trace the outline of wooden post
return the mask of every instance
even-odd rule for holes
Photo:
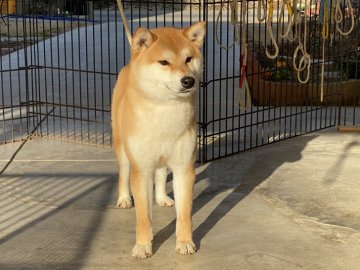
[[[341,132],[360,132],[360,126],[337,126],[337,130]]]

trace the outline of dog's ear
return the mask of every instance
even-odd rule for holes
[[[135,54],[146,48],[148,48],[156,39],[157,38],[155,34],[153,34],[150,30],[143,28],[138,28],[138,29],[135,33],[132,39],[131,48],[132,55],[133,54]]]
[[[189,27],[184,29],[184,35],[193,42],[196,46],[200,48],[202,46],[204,39],[206,31],[206,23],[205,21],[201,21],[197,23],[196,23]]]

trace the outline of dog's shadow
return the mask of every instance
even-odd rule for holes
[[[196,178],[195,191],[198,195],[193,199],[193,215],[203,208],[206,205],[212,201],[213,197],[224,192],[228,193],[222,200],[197,227],[193,233],[193,237],[196,247],[200,249],[202,240],[212,228],[238,204],[260,184],[271,176],[282,164],[290,162],[293,163],[301,159],[301,153],[308,143],[310,141],[317,137],[316,135],[307,135],[309,136],[298,137],[286,142],[281,142],[281,147],[277,147],[277,144],[239,154],[210,163],[208,163],[206,169],[197,174]],[[176,219],[155,234],[153,242],[153,250],[155,254],[160,246],[175,233]],[[202,190],[197,191],[198,188]]]

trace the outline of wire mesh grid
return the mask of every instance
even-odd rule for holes
[[[342,38],[335,30],[326,42],[325,100],[320,102],[319,79],[321,61],[321,26],[316,9],[317,1],[308,1],[316,10],[307,14],[305,10],[302,15],[308,26],[308,49],[312,57],[310,81],[304,85],[297,82],[296,75],[291,65],[296,42],[290,42],[280,37],[288,23],[286,11],[281,15],[281,1],[275,1],[274,9],[273,30],[279,46],[279,57],[272,61],[265,57],[265,49],[273,50],[265,22],[259,23],[256,16],[259,1],[246,1],[247,12],[245,29],[240,19],[241,5],[239,0],[237,29],[231,21],[231,1],[144,1],[123,1],[129,26],[132,33],[140,26],[150,28],[167,26],[184,27],[201,20],[207,21],[207,36],[203,47],[204,61],[204,70],[198,94],[198,130],[199,160],[204,162],[310,132],[341,124],[357,125],[359,121],[359,77],[357,61],[343,52],[355,52],[360,41],[359,26],[359,0],[353,1],[355,20],[354,34]],[[45,136],[84,143],[106,146],[111,145],[110,115],[111,94],[118,72],[130,59],[129,48],[115,1],[85,1],[75,9],[65,4],[55,6],[44,0],[44,6],[32,6],[31,1],[21,1],[16,14],[11,14],[9,9],[2,9],[0,34],[1,38],[0,83],[0,144],[26,138],[30,133],[34,136]],[[251,91],[252,107],[245,109],[239,109],[239,99],[244,97],[244,91],[239,89],[242,41],[226,51],[216,41],[216,34],[223,46],[229,46],[236,37],[236,29],[246,32],[248,50],[247,79]],[[342,25],[348,27],[348,19]],[[344,13],[348,8],[343,4]]]

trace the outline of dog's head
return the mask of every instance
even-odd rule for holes
[[[205,35],[205,22],[199,22],[185,29],[167,28],[159,28],[151,30],[139,28],[134,35],[131,47],[131,67],[136,74],[136,83],[140,89],[147,97],[158,100],[179,99],[191,96],[197,89],[202,69],[202,56],[200,51]]]

